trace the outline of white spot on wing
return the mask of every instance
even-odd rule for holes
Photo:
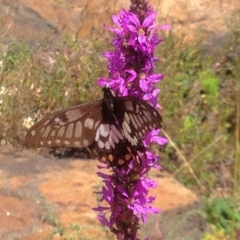
[[[110,127],[109,124],[101,124],[99,128],[99,132],[101,136],[105,137],[109,136],[110,131]]]
[[[145,105],[144,106],[142,103],[141,108],[146,110],[147,109]]]
[[[94,130],[99,126],[100,122],[100,120],[96,121],[98,122],[95,122],[94,126]]]
[[[110,148],[110,144],[108,140],[105,144],[105,147],[108,151]]]
[[[86,139],[84,139],[83,142],[83,146],[85,147],[89,146],[89,141]]]
[[[135,120],[135,121],[139,128],[141,127],[141,126],[140,122],[138,118],[134,113],[133,116]]]
[[[125,112],[124,115],[124,117],[127,123],[130,123],[130,119],[128,114]]]
[[[47,141],[48,146],[49,145],[53,142],[49,140],[50,141]]]
[[[134,111],[134,109],[132,101],[125,101],[125,108],[130,111]]]
[[[147,123],[149,120],[143,115],[142,117],[145,123]]]
[[[51,129],[51,127],[49,126],[47,126],[42,136],[44,138],[46,138],[48,135]]]
[[[130,144],[134,145],[132,142],[132,138],[130,134],[131,130],[128,124],[124,121],[122,125],[123,129],[123,133],[126,139],[127,139],[132,143]]]
[[[138,140],[142,140],[145,135],[146,135],[146,131],[145,130],[141,130],[143,131],[139,132]]]
[[[45,128],[41,128],[41,131],[40,129],[41,135],[45,130]]]
[[[46,120],[43,125],[44,127],[49,124],[50,120]]]
[[[73,130],[74,124],[72,123],[68,125],[65,135],[66,138],[72,138],[73,134]]]
[[[115,133],[111,130],[110,135],[110,139],[112,139],[115,143],[119,143],[119,139]],[[115,145],[115,144],[114,143],[114,145]]]
[[[102,148],[100,149],[104,148],[104,143],[102,141],[98,141],[98,144],[99,148]]]
[[[124,138],[120,131],[117,129],[115,125],[111,125],[111,127],[112,131],[116,134],[118,138],[123,140]]]
[[[81,145],[79,141],[75,141],[74,144],[75,147],[81,147]]]
[[[87,118],[84,123],[84,127],[91,129],[92,129],[94,124],[94,120],[90,118]]]
[[[100,129],[98,127],[98,129],[95,136],[95,141],[98,141],[99,139],[100,133]]]
[[[60,125],[61,126],[65,124],[65,122],[64,122],[58,117],[57,116],[54,120],[56,124]]]
[[[130,116],[131,121],[133,124],[136,130],[138,127],[134,118],[132,114],[128,115]]]
[[[57,131],[53,130],[50,135],[52,137],[54,137],[56,133],[56,132]]]
[[[58,132],[58,136],[61,137],[64,135],[65,131],[65,127],[61,127]]]
[[[36,131],[34,130],[33,131],[32,129],[31,134],[33,137],[36,133]]]
[[[82,115],[80,111],[78,110],[80,109],[75,109],[73,110],[73,109],[66,112],[65,113],[66,116],[70,122],[76,121],[78,119],[82,117]]]
[[[123,121],[123,125],[122,123],[124,129],[125,128],[130,134],[131,132],[131,131],[130,127],[127,122]]]
[[[109,142],[112,148],[115,148],[115,145],[114,140],[112,136],[113,136],[113,132],[111,131],[110,135]],[[119,141],[118,137],[116,140]],[[118,143],[117,141],[116,143]],[[116,136],[116,135],[115,134],[115,136]]]
[[[133,139],[132,137],[132,141],[133,145],[137,145],[138,142],[138,138],[137,140],[136,135]]]
[[[144,122],[142,116],[138,116],[138,118],[141,124],[145,123]]]
[[[69,145],[70,143],[70,141],[66,140],[65,139],[64,144]]]
[[[143,111],[143,113],[147,118],[150,122],[151,120],[151,116],[149,112],[145,111]],[[155,114],[155,111],[154,112]]]
[[[123,124],[123,130],[125,138],[126,138],[130,141],[131,141],[131,137],[128,132],[124,126]]]
[[[79,121],[76,122],[76,123],[74,135],[75,135],[75,138],[80,138],[82,134],[82,123]]]
[[[55,142],[56,144],[60,144],[61,141],[58,139],[56,139]]]
[[[136,105],[136,109],[135,112],[138,113],[139,113],[139,105]]]

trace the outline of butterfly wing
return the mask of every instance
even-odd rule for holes
[[[105,114],[102,122],[97,131],[93,149],[93,151],[97,157],[104,159],[109,162],[111,166],[118,165],[122,165],[126,163],[131,159],[135,159],[136,151],[144,151],[144,147],[142,143],[143,138],[150,130],[154,129],[158,129],[162,127],[162,119],[160,115],[157,110],[145,102],[132,97],[112,97],[110,96],[113,101],[114,110],[110,115],[110,111]]]
[[[117,166],[122,165],[128,161],[133,156],[131,148],[126,140],[120,127],[116,122],[114,115],[110,114],[109,114],[107,119],[105,115],[105,117],[99,126],[96,133],[94,144],[90,148],[92,156],[103,160],[104,161],[109,162],[111,166],[119,165]]]
[[[102,99],[92,103],[78,105],[74,107],[63,110],[58,111],[52,114],[41,120],[29,129],[26,135],[25,142],[27,146],[32,147],[57,147],[57,146],[73,148],[83,148],[91,146],[94,142],[96,130],[97,130],[102,120]]]
[[[121,165],[130,159],[133,158],[136,152],[144,149],[142,139],[146,133],[154,128],[162,128],[162,119],[157,110],[144,101],[131,97],[114,97],[109,90],[105,88],[103,100],[99,100],[95,102],[87,104],[83,104],[70,108],[56,112],[43,119],[34,125],[27,133],[25,140],[27,146],[32,147],[56,147],[81,148],[89,148],[93,155],[105,159],[111,163]]]
[[[162,120],[161,116],[157,110],[153,107],[147,103],[141,100],[131,97],[116,97],[114,101],[115,110],[115,114],[121,125],[123,134],[125,139],[129,142],[130,146],[135,147],[142,146],[142,139],[147,133],[153,129],[160,129],[162,126]]]

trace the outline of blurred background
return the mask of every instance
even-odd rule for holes
[[[159,60],[154,71],[166,75],[159,85],[161,91],[159,101],[162,107],[161,112],[164,122],[163,133],[169,140],[168,145],[160,149],[152,145],[152,150],[161,155],[160,164],[167,175],[176,180],[176,190],[180,184],[196,197],[192,202],[197,202],[197,206],[183,207],[179,216],[172,208],[163,212],[163,223],[154,230],[155,234],[152,239],[191,240],[240,239],[239,223],[240,219],[239,202],[240,196],[239,185],[240,163],[239,157],[240,111],[240,5],[239,0],[197,0],[193,1],[179,0],[153,0],[149,3],[158,14],[157,21],[158,25],[171,24],[171,29],[166,31],[159,30],[159,34],[164,41],[158,47],[155,53]],[[107,62],[102,56],[103,52],[112,48],[110,42],[112,37],[103,24],[111,25],[111,15],[118,12],[122,7],[128,8],[130,1],[120,0],[116,3],[104,0],[93,1],[81,0],[17,0],[0,0],[0,154],[0,170],[4,172],[4,183],[0,192],[5,196],[9,196],[6,190],[6,185],[14,175],[9,169],[15,165],[13,156],[10,164],[9,153],[18,152],[15,158],[23,154],[34,162],[36,152],[24,152],[24,136],[28,128],[44,116],[56,110],[101,98],[101,89],[95,84],[99,76],[107,76]],[[30,227],[29,234],[16,230],[19,238],[14,238],[6,229],[12,225],[12,221],[1,230],[3,239],[92,239],[90,232],[82,234],[80,224],[65,225],[55,217],[52,221],[40,218],[51,229],[42,237],[33,234],[34,228]],[[182,221],[197,209],[198,218]],[[45,213],[49,211],[46,197],[41,207]],[[0,224],[6,218],[1,218],[1,214],[5,216],[8,211],[0,208]],[[195,228],[200,231],[186,236],[183,234]],[[69,163],[69,159],[59,165],[57,171]],[[153,230],[147,225],[143,235]],[[50,163],[44,158],[39,166]],[[103,235],[102,239],[114,239],[109,235]],[[81,152],[83,159],[88,157],[85,152]],[[155,178],[162,178],[161,174],[155,173]],[[162,198],[161,186],[157,195]],[[150,219],[155,225],[159,222],[155,219]],[[181,197],[171,196],[181,202]],[[190,227],[194,221],[195,225]],[[7,148],[11,149],[6,153]],[[15,191],[16,187],[10,191]]]

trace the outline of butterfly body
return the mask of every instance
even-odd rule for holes
[[[114,96],[109,88],[103,88],[104,95],[103,99],[91,103],[78,105],[67,109],[58,111],[41,120],[28,130],[25,140],[27,146],[32,147],[58,147],[81,148],[89,148],[94,155],[111,161],[114,156],[124,161],[134,152],[143,148],[142,139],[147,132],[154,128],[161,128],[162,124],[162,119],[157,110],[145,102],[132,97],[118,97]]]

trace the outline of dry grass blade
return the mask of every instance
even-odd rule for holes
[[[238,97],[237,110],[236,128],[235,132],[236,140],[235,155],[235,159],[233,171],[233,184],[232,203],[233,206],[237,207],[238,200],[239,194],[238,187],[239,189],[239,181],[238,181],[240,174],[240,132],[240,105],[239,103],[240,97]],[[237,232],[235,231],[237,223],[236,222],[236,218],[233,218],[231,222],[231,239],[235,239]]]
[[[188,167],[189,171],[193,176],[198,185],[199,185],[200,189],[204,190],[205,188],[200,182],[197,177],[190,165],[184,156],[181,152],[177,147],[173,141],[171,139],[167,133],[163,130],[162,131],[167,138],[169,142],[176,151],[180,157],[186,165]]]
[[[207,147],[200,151],[200,152],[187,162],[188,164],[195,160],[196,159],[205,152],[218,142],[220,140],[225,136],[223,135],[222,135],[215,140]],[[187,165],[185,162],[179,169],[174,172],[174,175],[178,174],[181,170],[187,166]]]

